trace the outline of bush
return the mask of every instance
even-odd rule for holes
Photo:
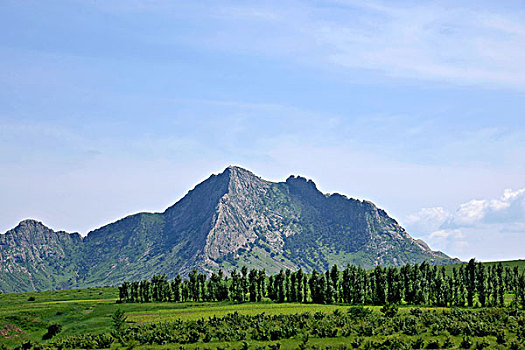
[[[386,317],[394,317],[398,312],[398,308],[397,304],[392,304],[388,303],[384,305],[380,310]]]
[[[35,301],[36,300],[34,296],[32,296],[28,298],[27,301]]]
[[[470,338],[471,337],[463,337],[463,339],[461,343],[460,344],[460,348],[464,349],[468,349],[472,347],[473,344]]]
[[[274,344],[269,344],[268,347],[270,350],[279,350],[281,347],[281,343],[278,342]]]
[[[419,349],[423,348],[424,344],[424,340],[420,337],[419,337],[413,341],[411,345],[412,349]]]
[[[381,344],[381,348],[387,349],[396,350],[408,349],[408,346],[401,340],[395,337],[391,337],[387,339]]]
[[[438,339],[432,339],[427,343],[426,348],[429,349],[440,349],[440,344]]]
[[[453,341],[450,337],[447,337],[444,342],[442,348],[445,349],[451,348],[455,346],[454,342]]]
[[[475,349],[480,350],[481,350],[489,346],[491,344],[484,339],[480,339],[482,340],[478,340],[475,345]]]
[[[111,319],[112,317],[113,328],[116,333],[119,334],[123,331],[127,318],[122,310],[119,307],[112,316]]]
[[[417,335],[418,333],[417,320],[416,318],[411,316],[405,319],[401,327],[402,332],[407,335],[412,336]]]
[[[423,311],[419,308],[414,308],[410,309],[410,315],[418,317],[421,316],[422,312]]]
[[[369,309],[362,306],[351,306],[347,311],[347,312],[351,317],[361,319],[365,318],[370,315],[371,315],[372,311]]]
[[[362,339],[358,337],[359,338],[356,338],[350,341],[350,344],[352,348],[356,349],[360,347],[362,343]]]
[[[48,326],[47,332],[42,338],[43,340],[47,340],[50,339],[56,335],[62,330],[62,326],[59,324],[52,324]]]
[[[496,334],[496,342],[501,345],[504,345],[506,342],[505,336],[505,332],[502,330],[498,330]]]
[[[514,341],[510,343],[509,348],[511,350],[518,350],[520,349],[520,345]]]

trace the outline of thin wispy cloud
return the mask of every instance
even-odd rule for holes
[[[459,85],[480,85],[486,87],[525,88],[525,69],[521,62],[525,61],[525,13],[481,9],[474,3],[451,4],[446,2],[385,4],[376,2],[346,1],[318,3],[301,1],[289,3],[228,6],[224,8],[213,6],[213,14],[223,14],[223,21],[217,34],[206,33],[208,44],[220,48],[295,60],[310,65],[334,69],[366,69],[378,72],[390,77],[403,79],[428,80]],[[203,37],[189,36],[200,43]]]
[[[162,18],[161,23],[170,19],[192,26],[167,31],[167,36],[158,36],[154,28],[144,27],[139,40],[152,44],[151,50],[166,50],[173,45],[180,44],[232,53],[257,55],[329,70],[345,72],[344,80],[356,79],[356,70],[365,70],[393,79],[451,84],[462,86],[480,86],[487,88],[525,89],[525,48],[525,13],[524,9],[499,6],[484,7],[473,1],[459,3],[446,1],[425,3],[408,1],[392,2],[350,0],[318,2],[308,1],[272,1],[261,3],[244,3],[235,1],[184,3],[165,1],[131,1],[93,2],[90,6],[118,15],[155,15]]]

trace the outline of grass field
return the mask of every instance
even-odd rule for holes
[[[327,305],[288,303],[278,304],[270,302],[236,304],[231,302],[211,303],[143,303],[117,304],[118,289],[114,287],[100,287],[102,288],[26,293],[16,293],[0,295],[0,345],[12,347],[27,341],[40,342],[49,325],[55,323],[63,326],[59,337],[87,333],[110,333],[112,326],[111,316],[119,309],[124,310],[129,325],[142,325],[178,321],[195,321],[213,316],[222,317],[234,312],[244,315],[255,315],[263,313],[267,315],[284,315],[321,312],[332,313],[336,310],[344,312],[351,307],[343,305]],[[201,348],[216,349],[217,347],[239,349],[243,347],[243,341],[235,342],[219,342],[188,344],[183,346],[187,349]],[[320,338],[312,337],[308,343],[310,347],[316,345],[329,345],[336,348],[340,345],[349,343],[350,338]],[[301,338],[279,340],[282,349],[295,348],[301,343]],[[505,266],[525,268],[525,260],[504,262]],[[152,345],[135,348],[159,349],[180,348],[174,345]],[[277,343],[275,342],[261,342],[249,340],[250,348]],[[400,306],[400,314],[408,314],[413,307]],[[435,338],[444,341],[446,335],[439,333],[431,335]],[[375,313],[380,314],[379,307],[367,307]],[[496,345],[493,339],[488,341],[495,348],[506,348]],[[422,308],[422,310],[446,310],[442,308]],[[459,344],[462,339],[455,337],[455,343]],[[400,339],[407,336],[399,335]]]

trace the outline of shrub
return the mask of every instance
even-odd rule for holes
[[[419,308],[414,308],[410,309],[410,315],[418,317],[421,316],[422,312],[423,311]]]
[[[501,345],[504,345],[506,342],[505,336],[505,332],[502,330],[498,330],[496,333],[496,342]]]
[[[356,349],[360,347],[362,343],[362,339],[358,337],[359,338],[356,338],[350,341],[350,344],[352,348]]]
[[[309,335],[308,333],[304,336],[303,340],[299,345],[299,349],[303,350],[307,348],[307,344],[309,339]]]
[[[518,350],[520,349],[520,345],[516,342],[514,341],[509,344],[509,349],[512,350]]]
[[[475,349],[480,350],[481,350],[489,346],[491,344],[484,339],[480,339],[482,340],[478,340],[475,345]]]
[[[52,324],[48,326],[47,333],[43,335],[42,339],[45,340],[51,339],[53,337],[58,334],[62,330],[62,326],[59,324]]]
[[[440,344],[438,339],[430,339],[426,346],[427,349],[438,349],[440,348]]]
[[[34,296],[32,296],[28,298],[27,301],[35,301],[36,300]]]
[[[407,349],[408,347],[403,341],[398,338],[392,337],[390,337],[381,343],[381,348],[394,350],[398,350]]]
[[[274,344],[269,344],[268,347],[270,350],[279,350],[281,347],[281,343],[278,342]]]
[[[120,333],[123,329],[125,325],[127,318],[122,310],[119,307],[112,316],[112,320],[113,328],[116,333]]]
[[[471,348],[473,343],[472,342],[470,338],[471,337],[463,337],[462,342],[460,344],[460,348],[464,349],[468,349]]]
[[[347,311],[347,312],[351,317],[361,319],[365,318],[371,314],[372,312],[371,310],[362,306],[351,306]]]
[[[419,349],[423,348],[424,344],[424,341],[420,336],[413,341],[411,345],[412,349]]]
[[[388,303],[384,305],[380,310],[386,317],[394,317],[398,312],[398,308],[397,304],[392,304]]]
[[[446,349],[454,347],[455,344],[454,344],[453,340],[449,337],[447,337],[444,342],[442,346],[443,349]]]
[[[417,321],[417,319],[413,317],[409,317],[404,320],[404,321],[401,327],[402,332],[407,335],[413,336],[418,334]]]

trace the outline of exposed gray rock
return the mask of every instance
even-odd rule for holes
[[[187,274],[193,267],[208,272],[242,266],[264,268],[271,273],[283,268],[313,270],[322,270],[335,263],[339,265],[354,264],[370,267],[377,265],[398,265],[428,261],[432,263],[449,263],[454,261],[441,252],[434,252],[422,241],[413,239],[399,224],[371,202],[354,199],[338,194],[322,194],[312,181],[300,176],[291,176],[284,182],[275,183],[264,180],[247,170],[232,166],[202,182],[175,204],[162,213],[141,213],[129,216],[91,232],[83,240],[80,235],[54,231],[33,220],[22,221],[17,227],[0,236],[0,291],[7,292],[120,284],[123,280],[135,280],[150,278],[153,274],[166,273],[170,279],[178,273]]]

